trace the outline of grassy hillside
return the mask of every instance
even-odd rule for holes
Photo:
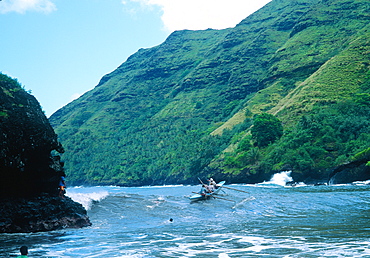
[[[224,30],[178,31],[171,34],[163,44],[149,49],[141,49],[114,71],[104,77],[96,87],[52,115],[50,120],[67,152],[63,155],[70,182],[75,183],[132,185],[191,182],[199,176],[213,175],[233,181],[256,182],[265,179],[274,171],[291,168],[299,179],[316,178],[321,179],[326,177],[332,167],[345,161],[358,152],[369,147],[370,137],[369,125],[370,79],[369,33],[370,3],[364,0],[275,0],[244,20],[234,28]],[[261,145],[250,130],[257,115],[266,112],[272,114],[283,123],[284,135],[265,146]]]

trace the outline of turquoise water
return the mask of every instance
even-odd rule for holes
[[[73,188],[68,190],[68,195],[80,202],[87,208],[93,226],[81,229],[69,229],[51,232],[28,234],[0,234],[0,257],[15,257],[21,244],[29,246],[30,252],[29,257],[218,257],[222,258],[233,257],[370,257],[370,186],[365,181],[350,185],[312,186],[301,185],[294,187],[284,187],[284,181],[289,180],[286,173],[279,175],[270,182],[256,185],[226,185],[249,193],[245,193],[226,189],[219,196],[228,200],[214,199],[192,203],[187,198],[194,192],[199,190],[199,186],[134,187],[130,188],[110,187]]]

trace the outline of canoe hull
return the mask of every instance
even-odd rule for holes
[[[221,189],[225,181],[223,181],[217,184],[218,188],[215,191],[211,193],[207,193],[205,194],[200,192],[193,195],[188,198],[193,202],[197,201],[210,199],[213,195],[217,195]]]

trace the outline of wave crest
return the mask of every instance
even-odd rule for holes
[[[109,192],[106,190],[100,189],[102,190],[95,188],[97,187],[91,188],[82,188],[78,187],[80,188],[75,188],[69,189],[66,195],[72,199],[73,200],[83,205],[83,207],[87,210],[91,209],[91,207],[94,202],[98,202],[102,200],[108,196]]]

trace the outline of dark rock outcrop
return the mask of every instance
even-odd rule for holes
[[[0,83],[0,174],[1,178],[0,183],[0,198],[19,196],[17,197],[37,195],[43,192],[53,192],[58,186],[60,176],[64,174],[63,165],[57,156],[52,156],[51,151],[55,150],[59,152],[63,152],[63,148],[57,139],[57,136],[49,123],[38,102],[34,97],[22,89],[18,83],[5,75],[0,74]]]
[[[333,184],[340,184],[351,183],[357,181],[362,181],[369,180],[370,176],[370,166],[367,166],[368,159],[364,158],[366,159],[362,159],[347,163],[337,167],[330,174],[328,183]]]
[[[62,145],[58,141],[57,136],[54,131],[36,99],[25,91],[16,80],[0,73],[0,203],[1,207],[0,224],[0,232],[28,232],[52,230],[65,227],[77,227],[91,225],[82,206],[69,199],[62,200],[58,195],[58,186],[61,176],[66,176],[59,155],[52,155],[52,152],[64,152]]]
[[[79,228],[91,225],[85,210],[82,205],[77,203],[66,197],[64,199],[46,194],[44,194],[37,197],[29,198],[18,198],[4,199],[0,200],[0,206],[2,207],[0,211],[0,233],[17,233],[21,232],[25,233],[32,232],[48,231],[69,228]]]

